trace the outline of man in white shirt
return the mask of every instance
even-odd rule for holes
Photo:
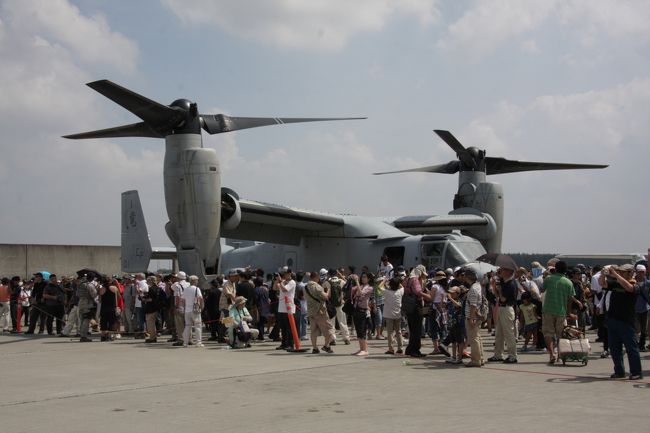
[[[173,346],[181,346],[184,344],[181,340],[181,330],[185,330],[185,312],[183,304],[183,292],[191,285],[187,281],[186,272],[180,271],[174,277],[176,281],[172,284],[171,289],[173,294],[175,307],[174,316],[176,335],[172,337],[169,341],[174,343]]]
[[[381,261],[379,266],[378,269],[378,274],[383,276],[387,279],[390,279],[393,275],[393,265],[389,262],[388,257],[385,255],[381,257]]]
[[[149,292],[149,288],[146,282],[144,273],[138,273],[135,277],[135,281],[136,297],[134,305],[136,321],[135,327],[137,331],[134,338],[144,338],[145,320],[145,316],[143,307],[142,302],[142,298]]]
[[[290,327],[288,315],[295,313],[294,296],[295,296],[296,284],[292,277],[292,273],[290,269],[283,270],[283,275],[276,277],[274,285],[276,290],[278,290],[279,297],[278,308],[278,321],[282,337],[282,344],[275,349],[282,350],[292,351],[294,345],[292,333]]]
[[[196,339],[196,347],[205,347],[202,343],[202,333],[201,312],[203,308],[203,297],[201,292],[197,285],[199,280],[197,276],[190,276],[188,286],[184,288],[179,300],[182,305],[184,313],[183,347],[188,347],[191,335],[191,329],[193,326]]]

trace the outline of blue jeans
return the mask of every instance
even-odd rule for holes
[[[622,349],[624,344],[627,354],[631,375],[642,375],[642,370],[640,356],[634,326],[616,319],[608,318],[607,323],[609,344],[610,354],[614,363],[614,373],[621,375],[625,374],[625,370]]]
[[[142,307],[135,307],[136,324],[138,333],[139,332],[144,332],[145,328],[145,316],[144,311]]]
[[[295,315],[295,319],[299,337],[301,340],[306,338],[307,331],[308,325],[308,317],[306,313],[305,314],[297,307]]]

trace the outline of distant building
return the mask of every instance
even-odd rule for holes
[[[72,275],[78,270],[84,268],[91,268],[105,274],[121,274],[121,248],[117,246],[65,245],[12,244],[0,244],[0,276],[10,277],[15,275],[25,278],[30,278],[35,272],[46,271],[60,275]]]

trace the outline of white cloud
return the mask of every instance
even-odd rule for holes
[[[465,12],[459,20],[449,25],[447,33],[443,38],[438,41],[437,46],[444,51],[449,52],[459,51],[461,56],[468,56],[470,61],[479,61],[491,53],[498,47],[512,38],[530,31],[540,25],[552,12],[558,0],[477,0],[472,8]]]
[[[526,40],[521,43],[521,48],[523,52],[531,54],[535,54],[540,52],[540,50],[535,40]]]
[[[87,69],[97,65],[127,72],[135,69],[136,43],[110,29],[104,18],[84,16],[76,7],[65,1],[21,2],[0,2],[0,55],[2,62],[0,69],[0,127],[4,135],[0,145],[3,177],[0,183],[0,195],[6,203],[11,203],[13,211],[0,213],[3,242],[118,243],[119,239],[119,213],[120,193],[137,185],[149,200],[156,195],[160,196],[161,165],[163,148],[150,150],[143,143],[143,151],[131,150],[127,153],[121,146],[108,140],[72,141],[61,139],[61,135],[101,127],[109,127],[113,115],[107,113],[100,103],[102,97],[83,85],[92,78]]]
[[[538,30],[547,21],[557,22],[558,26],[553,32],[561,31],[566,32],[568,45],[575,40],[585,48],[590,48],[595,51],[603,49],[603,45],[609,41],[627,42],[637,46],[642,46],[650,40],[650,34],[647,30],[647,23],[650,19],[650,3],[645,0],[628,0],[624,1],[608,0],[476,0],[471,8],[464,13],[457,21],[449,25],[446,33],[437,43],[438,48],[474,62],[482,60],[514,39],[525,38],[521,44],[522,51],[535,54],[538,50],[537,42],[528,35]],[[573,59],[575,55],[569,53],[568,58]]]
[[[79,9],[66,0],[39,0],[41,1],[11,2],[4,2],[2,6],[2,12],[11,23],[13,31],[18,31],[26,35],[30,35],[44,43],[55,45],[61,44],[74,55],[90,63],[107,65],[123,72],[130,73],[134,71],[136,67],[138,52],[137,45],[125,36],[117,32],[112,31],[103,16],[97,15],[90,17],[82,15]]]
[[[508,251],[582,252],[587,251],[613,252],[640,251],[645,247],[637,233],[644,233],[646,222],[631,212],[617,209],[634,209],[635,192],[644,196],[646,182],[644,164],[650,157],[650,149],[645,145],[650,134],[650,125],[647,121],[650,102],[650,78],[642,78],[600,90],[540,96],[521,106],[501,102],[489,113],[471,121],[467,133],[461,134],[467,145],[472,145],[474,139],[481,139],[489,156],[534,161],[610,164],[609,168],[602,170],[538,172],[492,176],[488,180],[504,184],[506,200],[506,228],[504,236],[504,248]],[[616,227],[616,236],[607,237],[606,245],[601,235],[605,229]],[[609,205],[610,198],[618,203],[615,209]],[[561,240],[555,233],[566,233]]]
[[[416,17],[423,26],[437,21],[439,15],[438,6],[439,0],[358,0],[353,2],[344,0],[281,0],[270,2],[261,2],[249,0],[232,1],[224,0],[217,1],[207,0],[189,2],[178,0],[165,0],[164,2],[180,19],[189,24],[197,23],[217,26],[228,32],[241,37],[258,40],[268,44],[291,48],[310,49],[336,50],[344,46],[352,36],[358,33],[378,30],[384,27],[391,18],[397,15],[411,15]]]
[[[599,34],[604,34],[614,38],[629,37],[640,38],[646,41],[650,38],[650,34],[647,28],[647,24],[650,20],[650,3],[645,0],[627,0],[623,1],[611,0],[569,0],[558,4],[558,12],[560,19],[565,25],[575,28],[580,34],[581,41],[586,45],[591,45],[597,39]]]

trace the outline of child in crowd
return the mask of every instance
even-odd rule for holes
[[[525,340],[523,350],[524,352],[528,351],[528,344],[532,335],[533,343],[536,347],[537,343],[538,315],[536,306],[532,302],[532,296],[526,292],[521,295],[522,304],[520,306],[520,321],[524,323],[524,334]]]
[[[391,355],[403,353],[402,348],[403,343],[400,325],[402,314],[401,312],[402,298],[404,294],[404,289],[399,278],[391,278],[388,282],[380,285],[378,290],[381,290],[384,301],[384,318],[386,322],[387,331],[388,349],[385,354]],[[397,345],[397,351],[394,350],[393,341],[393,336],[395,336]]]
[[[462,311],[462,303],[460,297],[460,286],[454,286],[447,293],[447,306],[448,328],[448,335],[445,341],[452,346],[452,355],[450,359],[446,360],[447,363],[456,364],[462,364],[462,360],[464,345],[464,339]]]

